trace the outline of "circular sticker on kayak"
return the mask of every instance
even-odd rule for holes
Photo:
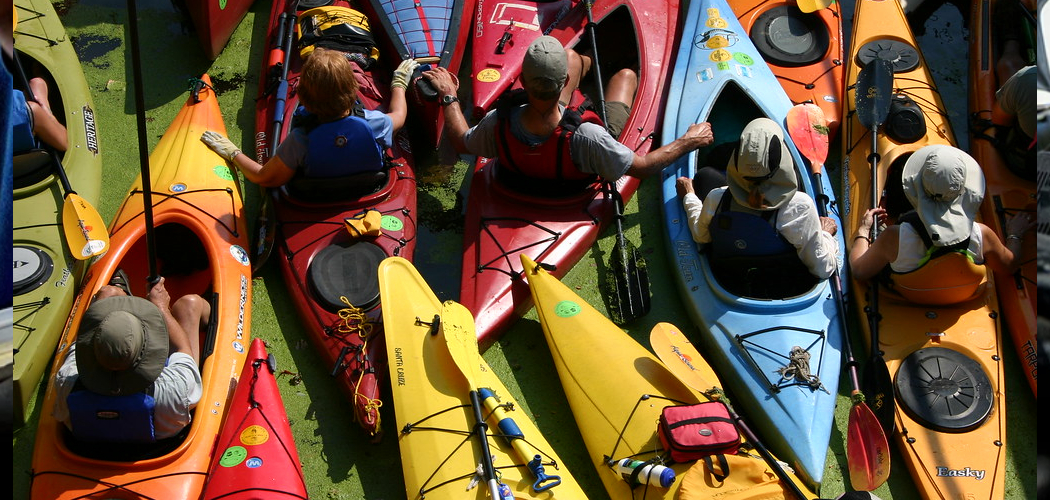
[[[245,463],[246,468],[260,468],[263,464],[263,460],[258,457],[251,457]]]
[[[563,300],[556,304],[554,308],[554,312],[558,317],[566,318],[574,316],[580,313],[582,310],[581,306],[576,302],[568,300]]]
[[[719,17],[712,17],[707,20],[705,24],[707,27],[723,29],[727,27],[727,22],[723,18]]]
[[[392,215],[383,215],[381,218],[381,228],[388,231],[401,231],[404,226],[403,221],[397,217]]]
[[[723,49],[719,49],[712,52],[709,57],[712,62],[724,62],[729,60],[733,57],[731,53],[727,50]]]
[[[236,261],[246,266],[250,264],[249,254],[243,248],[238,245],[232,245],[230,248],[230,252]]]
[[[259,445],[265,443],[269,438],[269,433],[264,427],[257,425],[251,425],[243,430],[240,435],[240,441],[246,445]]]
[[[501,78],[501,74],[498,70],[491,68],[486,68],[478,73],[476,77],[477,81],[489,83],[497,81]]]
[[[232,346],[236,352],[240,353],[244,353],[245,351],[244,346],[238,341],[233,341]]]
[[[233,176],[230,168],[226,165],[217,165],[213,170],[216,175],[224,180],[231,181],[233,180]]]
[[[186,184],[182,183],[175,183],[175,184],[170,185],[169,190],[174,193],[181,193],[187,190],[187,188]]]
[[[749,55],[745,53],[741,52],[733,53],[733,58],[739,63],[748,66],[755,64],[753,58]]]
[[[238,446],[232,446],[225,450],[220,458],[219,464],[224,467],[232,467],[241,464],[247,456],[247,451],[244,447]]]

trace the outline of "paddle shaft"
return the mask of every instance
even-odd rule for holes
[[[149,272],[147,279],[151,285],[157,283],[160,278],[157,271],[155,233],[153,222],[153,212],[146,126],[141,64],[136,4],[136,0],[126,0],[129,20],[129,30],[133,72],[135,84],[134,88],[140,169],[143,194],[143,209],[147,255],[147,261]]]
[[[482,387],[479,391],[486,408],[496,420],[501,435],[505,438],[532,473],[536,480],[532,486],[533,490],[538,493],[544,491],[560,484],[560,477],[555,475],[547,475],[542,464],[542,456],[535,448],[524,439],[524,435],[516,423],[507,413],[496,399],[494,393],[489,389]]]
[[[604,91],[597,47],[596,26],[593,19],[593,0],[583,0],[586,11],[588,20],[587,28],[591,45],[593,60],[592,64],[595,74],[596,89],[599,101],[598,111],[601,121],[607,126],[607,118]]]
[[[493,500],[500,499],[498,484],[487,437],[487,432],[488,428],[481,410],[482,406],[474,381],[470,380],[471,389],[469,394],[475,418],[475,424],[473,432],[477,435],[481,447],[483,459],[482,465],[491,496]]]
[[[281,133],[284,122],[285,108],[289,87],[287,76],[292,54],[296,20],[293,7],[290,13],[282,13],[279,18],[278,36],[282,58],[282,64],[275,102],[269,154],[271,158],[276,154],[277,147],[281,141]]]

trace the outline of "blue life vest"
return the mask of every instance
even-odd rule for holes
[[[305,164],[301,170],[302,174],[311,178],[341,177],[366,172],[381,171],[384,167],[383,152],[375,138],[371,127],[365,118],[363,108],[358,104],[352,114],[342,119],[323,123],[310,122],[311,115],[301,107],[296,111],[296,116],[303,115],[309,141]]]
[[[729,210],[732,197],[727,189],[723,194],[715,215],[709,227],[711,238],[710,250],[712,259],[731,257],[744,257],[771,256],[791,253],[797,255],[796,248],[780,235],[775,226],[776,217],[779,210],[767,212],[762,216],[749,213]]]
[[[10,115],[12,134],[12,148],[13,154],[24,152],[38,147],[36,138],[33,132],[32,118],[30,115],[31,111],[29,107],[22,91],[18,90],[12,90],[12,99],[10,109]]]
[[[81,441],[116,443],[156,443],[154,424],[154,411],[156,403],[152,393],[152,385],[144,392],[121,396],[111,396],[99,394],[86,389],[78,381],[67,398],[72,434]]]

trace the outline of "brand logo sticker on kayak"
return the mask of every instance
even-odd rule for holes
[[[265,443],[269,438],[269,434],[266,429],[259,425],[251,425],[243,430],[240,435],[240,441],[246,445],[259,445]]]
[[[257,468],[262,467],[263,463],[262,459],[258,457],[251,457],[245,463],[246,468]]]
[[[579,314],[582,310],[581,306],[576,302],[569,300],[563,300],[556,304],[554,308],[554,313],[558,316],[564,318],[568,318]]]
[[[968,467],[961,469],[952,469],[948,467],[936,467],[938,477],[972,477],[981,480],[985,477],[986,471],[984,470],[978,470]]]
[[[84,119],[86,148],[95,155],[98,155],[98,147],[97,134],[95,126],[94,112],[90,107],[85,105],[82,109]]]
[[[382,229],[389,231],[399,231],[403,230],[404,224],[402,220],[395,216],[391,215],[383,215],[380,224]]]
[[[721,17],[718,8],[708,8],[706,11],[708,18],[705,23],[706,26],[713,28],[727,28],[727,22]]]
[[[231,467],[241,464],[247,456],[247,451],[244,447],[238,446],[233,446],[225,450],[225,451],[220,458],[219,463],[222,467]]]
[[[184,192],[188,189],[187,188],[186,184],[182,183],[175,183],[170,186],[169,189],[172,193],[180,193]]]
[[[501,78],[501,74],[498,70],[490,68],[486,68],[479,72],[476,77],[477,81],[482,82],[489,83],[497,81]]]
[[[233,181],[233,176],[229,166],[225,165],[216,165],[213,170],[216,175],[222,179],[228,181]]]
[[[237,245],[231,245],[230,252],[234,259],[241,264],[246,266],[250,264],[249,256],[245,249]]]

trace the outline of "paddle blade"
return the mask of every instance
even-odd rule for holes
[[[702,393],[707,393],[713,389],[720,389],[720,382],[717,375],[692,344],[678,328],[669,323],[661,322],[653,326],[650,335],[650,343],[654,352],[667,368],[673,374],[681,381],[695,390]]]
[[[827,8],[835,1],[833,0],[798,0],[797,5],[802,12],[806,13],[810,13]]]
[[[814,175],[819,174],[828,154],[829,146],[829,130],[826,119],[822,110],[819,106],[811,103],[804,103],[792,107],[787,114],[788,133],[801,154],[811,162],[811,171]]]
[[[875,58],[860,70],[856,85],[855,105],[858,119],[862,125],[870,130],[874,130],[884,122],[888,114],[891,102],[893,79],[893,70],[890,62],[879,58]]]
[[[895,402],[892,381],[885,361],[877,351],[865,367],[863,381],[863,392],[872,412],[886,435],[892,435],[895,430]]]
[[[607,290],[606,295],[609,299],[608,308],[611,319],[617,324],[626,324],[648,313],[651,308],[651,295],[646,263],[635,247],[628,242],[624,243],[613,251],[613,256],[609,263],[611,276],[607,276],[605,286]]]
[[[65,197],[63,209],[63,230],[67,244],[73,257],[79,260],[84,260],[104,253],[108,250],[110,243],[108,230],[100,215],[92,205],[75,193],[69,192]]]
[[[856,490],[871,491],[882,485],[887,479],[890,473],[890,453],[887,438],[875,416],[864,402],[854,403],[850,411],[847,433],[846,449],[851,485]]]
[[[474,324],[474,319],[470,311],[464,306],[454,301],[449,300],[442,303],[440,328],[453,361],[464,375],[471,391],[476,391],[482,370],[482,361],[477,342]]]

